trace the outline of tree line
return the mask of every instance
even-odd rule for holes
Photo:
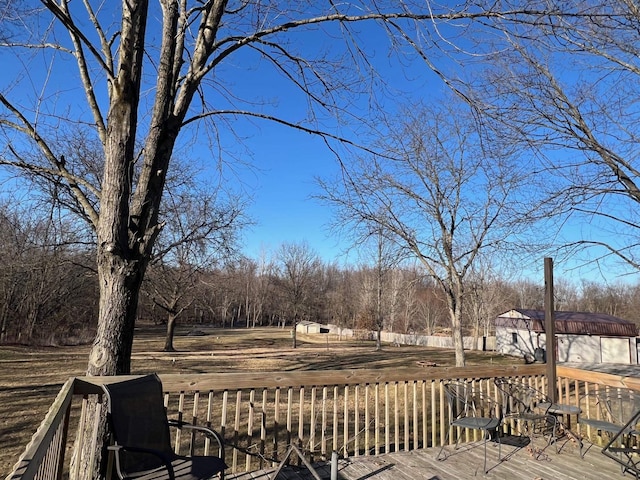
[[[165,259],[152,264],[143,285],[138,319],[167,327],[166,350],[172,350],[175,325],[248,328],[262,326],[293,328],[295,322],[306,320],[355,329],[384,330],[404,333],[451,334],[446,301],[439,287],[418,264],[403,263],[386,267],[380,283],[380,270],[375,261],[348,266],[324,261],[305,242],[284,244],[258,258],[236,257],[205,266]],[[3,267],[0,271],[0,340],[6,344],[52,345],[90,343],[96,332],[98,297],[94,247],[80,245],[67,224],[53,221],[52,217],[5,205],[0,207],[0,256]],[[531,280],[506,280],[498,273],[488,275],[486,270],[481,274],[473,272],[466,281],[463,326],[466,335],[492,335],[492,320],[499,314],[512,308],[543,308],[544,294],[542,285]],[[574,284],[559,278],[556,282],[556,309],[607,313],[633,321],[639,320],[635,314],[640,308],[640,284],[606,284],[590,281]]]
[[[637,136],[637,74],[639,10],[633,1],[560,3],[543,1],[462,2],[452,7],[434,2],[349,2],[322,4],[281,1],[264,8],[261,2],[132,0],[96,5],[59,0],[0,2],[0,48],[7,71],[0,89],[0,164],[27,183],[28,192],[82,219],[94,242],[99,293],[98,326],[86,373],[94,375],[128,374],[131,349],[145,275],[157,266],[199,265],[196,272],[210,267],[193,259],[217,244],[216,257],[226,254],[224,236],[233,232],[248,192],[233,192],[221,202],[217,194],[231,184],[225,173],[255,162],[243,144],[262,122],[320,138],[342,169],[336,179],[321,179],[324,200],[336,209],[338,223],[354,233],[354,243],[365,242],[371,235],[384,237],[419,263],[444,294],[459,367],[465,364],[461,338],[465,314],[466,285],[483,256],[519,252],[541,238],[587,256],[594,263],[615,259],[628,268],[638,270],[636,204],[640,200],[636,154]],[[157,244],[173,217],[167,203],[173,178],[186,163],[177,161],[196,146],[210,153],[209,169],[219,173],[210,206],[214,221],[193,225],[188,215],[174,226],[176,235],[195,241],[196,248],[182,253],[175,242]],[[381,288],[384,269],[378,268],[376,324],[383,322]],[[566,234],[561,228],[568,219],[590,227]],[[292,289],[294,318],[302,304],[299,288]],[[279,100],[285,98],[303,109],[282,109]],[[245,88],[249,76],[265,89]],[[318,34],[328,43],[318,48]]]

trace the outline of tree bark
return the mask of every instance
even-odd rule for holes
[[[98,271],[100,282],[100,304],[98,329],[90,355],[87,375],[113,375],[131,373],[131,354],[138,301],[138,295],[145,268],[144,262],[126,261],[109,252],[104,252],[99,257]],[[76,443],[72,460],[72,471],[78,461],[80,477],[87,480],[100,478],[100,472],[105,471],[107,458],[102,447],[92,452],[92,442],[85,441],[80,444]],[[108,437],[105,407],[95,398],[90,398],[86,406],[87,418],[98,418],[97,429],[98,445],[107,445]],[[91,438],[94,434],[92,422],[87,422],[85,432],[78,432],[79,438]],[[95,464],[88,464],[91,457],[95,455]]]
[[[117,74],[110,84],[110,106],[107,118],[107,128],[105,142],[105,159],[100,202],[100,213],[96,230],[98,278],[100,293],[97,333],[90,354],[87,371],[88,375],[114,375],[129,374],[131,370],[131,354],[139,294],[153,240],[140,234],[130,216],[129,202],[131,197],[138,110],[148,0],[123,2],[122,23]],[[76,443],[73,462],[80,462],[81,478],[99,478],[105,464],[106,456],[102,447],[92,451],[92,442]],[[87,408],[88,418],[97,417],[98,439],[106,440],[106,410],[93,398]],[[88,421],[84,432],[78,432],[86,438],[91,438],[93,425]],[[95,464],[88,463],[95,455]]]
[[[111,84],[105,148],[105,162],[100,201],[100,214],[96,230],[98,278],[100,291],[98,326],[96,338],[91,352],[87,371],[88,375],[113,375],[130,373],[130,359],[140,286],[146,269],[150,247],[136,230],[134,222],[130,220],[130,201],[135,160],[135,147],[142,62],[148,4],[147,0],[123,2],[122,23],[117,75]]]
[[[297,347],[297,325],[298,321],[294,318],[291,334],[292,336],[292,348],[296,349]]]
[[[176,320],[177,316],[171,312],[168,317],[167,324],[167,331],[165,339],[164,352],[174,352],[175,350],[173,343],[176,325]]]
[[[106,252],[99,257],[98,270],[100,285],[100,298],[98,327],[96,337],[90,355],[87,375],[110,375],[129,374],[131,370],[131,354],[140,287],[144,273],[145,266],[143,260],[133,261],[128,261]]]
[[[462,329],[460,312],[455,310],[452,314],[452,334],[454,346],[456,366],[459,367],[464,367],[466,363],[464,348],[463,334]]]
[[[464,367],[466,364],[462,324],[462,312],[463,292],[462,281],[458,278],[449,281],[449,287],[445,287],[447,294],[447,300],[451,327],[452,329],[452,338],[454,346],[455,360],[457,367]]]

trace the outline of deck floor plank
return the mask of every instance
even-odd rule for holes
[[[399,452],[376,456],[360,456],[340,460],[338,479],[343,480],[459,480],[479,478],[494,480],[578,480],[630,479],[631,475],[622,476],[620,465],[601,454],[599,447],[590,448],[584,458],[580,458],[577,445],[573,444],[563,444],[560,453],[556,453],[553,445],[546,448],[535,458],[527,447],[515,447],[511,445],[502,445],[502,461],[498,463],[498,445],[490,442],[487,449],[487,464],[489,471],[486,475],[483,470],[484,453],[482,443],[465,444],[456,450],[451,447],[446,448],[447,456],[445,460],[437,460],[439,448],[420,449],[409,452]],[[313,476],[304,468],[289,466],[281,471],[278,480],[311,480]],[[272,480],[275,467],[267,470],[224,476],[228,480]],[[316,469],[321,478],[330,479],[330,463],[317,463]]]

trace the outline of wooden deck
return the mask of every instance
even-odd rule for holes
[[[339,460],[338,480],[363,480],[367,479],[382,480],[459,480],[481,477],[488,479],[521,480],[587,480],[632,479],[633,475],[629,473],[623,476],[620,465],[602,454],[600,447],[592,446],[587,452],[584,459],[580,458],[577,445],[570,442],[561,441],[559,454],[552,445],[541,451],[536,443],[539,454],[536,459],[531,453],[531,449],[506,444],[502,445],[502,461],[498,463],[498,445],[490,442],[487,447],[487,466],[490,470],[486,475],[483,471],[483,448],[481,443],[463,444],[455,451],[452,446],[446,448],[447,456],[444,461],[435,460],[440,449],[432,448],[374,456],[362,456]],[[314,478],[305,467],[286,466],[280,473],[277,480],[309,480]],[[226,480],[271,480],[276,468],[266,470],[225,476]],[[330,479],[330,463],[319,463],[314,465],[321,479]]]
[[[230,441],[227,451],[228,477],[235,480],[272,479],[276,465],[267,460],[259,461],[259,456],[282,458],[286,444],[292,442],[306,446],[308,457],[318,461],[322,452],[338,451],[346,457],[339,463],[339,479],[415,480],[447,480],[483,477],[491,479],[554,480],[600,480],[634,478],[632,474],[623,477],[617,464],[593,447],[586,460],[580,460],[575,443],[566,441],[560,454],[551,447],[534,459],[526,446],[518,448],[513,440],[502,448],[504,461],[498,463],[496,443],[489,446],[489,473],[484,475],[482,446],[468,443],[456,451],[447,446],[448,458],[444,461],[436,461],[437,450],[407,451],[421,445],[438,445],[445,436],[448,421],[444,385],[448,379],[465,379],[480,393],[499,402],[495,379],[507,377],[542,390],[547,388],[544,365],[458,367],[322,371],[189,374],[162,375],[166,405],[171,417],[189,419],[198,424],[210,423],[221,430]],[[93,461],[91,457],[83,457],[72,465],[72,450],[80,432],[84,433],[83,442],[101,438],[95,415],[89,405],[103,393],[102,383],[114,381],[112,377],[76,377],[67,381],[7,480],[40,480],[63,479],[63,471],[72,480],[80,479],[83,474],[74,467]],[[577,406],[585,393],[605,390],[612,398],[637,399],[640,388],[640,375],[616,375],[558,366],[557,394],[563,403]],[[174,446],[177,453],[187,453],[191,447],[190,435],[176,436]],[[396,448],[406,448],[407,452],[378,456],[356,456],[356,452],[392,451]],[[299,478],[294,467],[289,467],[278,479]],[[323,478],[330,478],[330,464],[319,466]],[[583,436],[598,440],[596,431],[583,428]],[[577,427],[578,419],[572,415],[566,422]],[[464,439],[473,438],[470,432],[462,432]],[[271,471],[255,471],[269,466]]]

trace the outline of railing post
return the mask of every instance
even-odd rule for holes
[[[544,258],[544,264],[545,286],[545,323],[546,345],[546,364],[547,386],[547,394],[553,403],[557,401],[556,352],[555,320],[554,309],[553,263],[552,258]]]

